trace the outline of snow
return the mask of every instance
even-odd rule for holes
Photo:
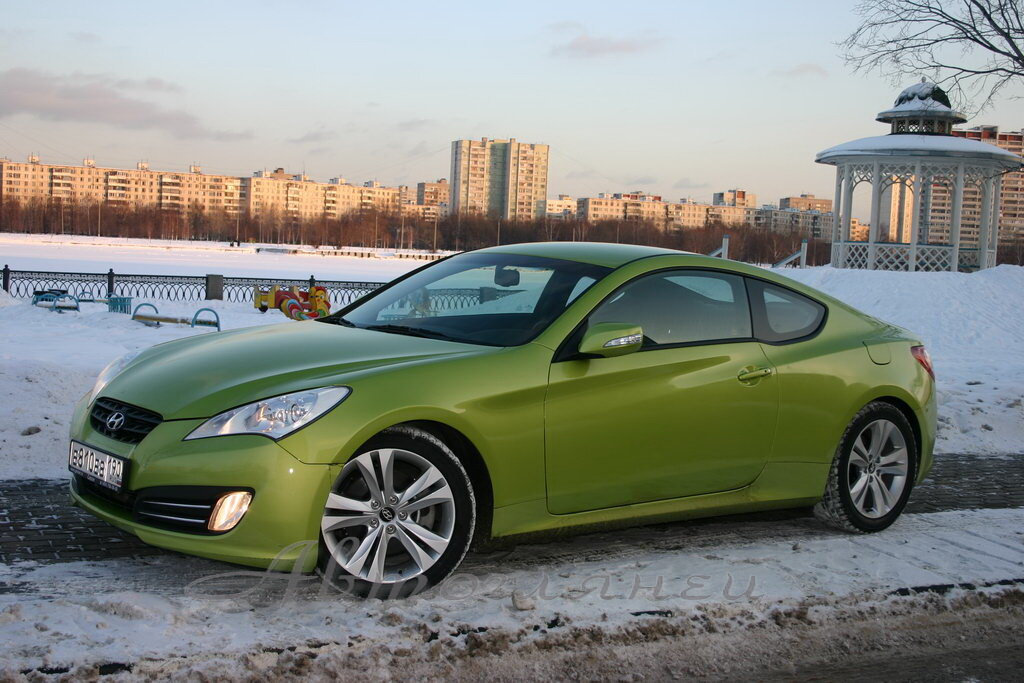
[[[1020,302],[1024,293],[1024,268],[1006,265],[976,273],[908,273],[821,268],[783,269],[779,272],[832,295],[872,315],[916,332],[926,344],[936,366],[939,409],[938,451],[999,456],[1024,451],[1024,321]],[[104,305],[83,303],[81,312],[53,313],[1,294],[0,299],[0,394],[8,397],[7,409],[0,413],[0,478],[60,478],[66,476],[66,439],[71,410],[106,364],[127,352],[187,335],[210,333],[209,328],[166,325],[155,329],[132,321],[125,315],[108,313]],[[191,316],[199,307],[209,305],[219,312],[224,329],[276,323],[286,320],[275,310],[262,315],[249,305],[220,302],[156,302],[161,314]],[[140,273],[161,265],[146,249],[109,246],[82,246],[77,259],[63,264],[73,270],[87,270],[86,262],[95,261],[100,272],[114,262]],[[282,276],[308,270],[307,263],[334,263],[338,257],[239,254],[263,274]],[[389,262],[383,259],[356,260],[362,280],[385,281],[396,268],[414,268],[420,261]],[[205,270],[194,262],[207,256],[202,250],[183,252],[162,252],[164,269]],[[27,260],[50,261],[70,247],[29,243],[19,245]],[[494,305],[505,308],[518,303],[515,295]],[[147,254],[138,261],[125,260],[138,253]],[[281,265],[267,266],[264,257]],[[210,251],[220,260],[226,255]]]
[[[411,258],[377,258],[394,252],[375,251],[370,258],[328,255],[313,250],[295,254],[255,252],[256,244],[233,248],[226,243],[104,238],[81,236],[39,235],[0,233],[0,264],[8,264],[12,270],[105,273],[111,268],[121,273],[192,275],[218,274],[239,277],[274,277],[284,279],[302,279],[313,275],[320,280],[387,281],[424,264],[423,260]]]
[[[883,534],[851,535],[826,529],[812,519],[651,526],[628,535],[600,534],[574,538],[558,545],[523,546],[502,554],[470,555],[458,573],[440,586],[403,601],[361,601],[324,589],[316,579],[242,571],[171,554],[147,560],[9,566],[4,577],[13,590],[0,594],[0,639],[5,649],[4,665],[14,670],[209,654],[220,657],[314,642],[423,652],[432,639],[457,650],[491,640],[503,648],[527,645],[564,626],[614,633],[656,620],[677,624],[697,620],[712,630],[776,628],[781,617],[801,609],[813,620],[856,609],[878,617],[895,602],[902,613],[935,609],[929,595],[894,596],[899,589],[971,584],[980,587],[1019,577],[1024,558],[1024,509],[908,514]]]
[[[900,155],[948,156],[955,160],[959,158],[990,160],[996,160],[1010,168],[1022,166],[1022,158],[1013,153],[981,141],[942,135],[897,134],[862,138],[831,147],[818,153],[815,160],[821,163],[826,163],[841,156]]]

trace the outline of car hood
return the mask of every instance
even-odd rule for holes
[[[199,335],[155,346],[141,354],[108,384],[100,394],[160,413],[166,419],[206,418],[228,409],[270,396],[344,382],[347,375],[361,371],[454,356],[495,351],[494,347],[464,344],[305,321]]]

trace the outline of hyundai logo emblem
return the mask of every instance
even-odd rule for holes
[[[114,432],[118,431],[124,426],[125,420],[125,415],[121,412],[114,412],[108,416],[105,424],[108,429]]]
[[[385,507],[381,509],[380,514],[381,519],[385,522],[390,522],[394,519],[395,515],[393,510],[389,507]]]

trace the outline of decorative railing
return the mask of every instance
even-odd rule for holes
[[[954,247],[949,244],[918,244],[914,250],[909,243],[900,243],[847,241],[832,243],[832,263],[838,266],[856,269],[865,269],[909,271],[913,262],[913,271],[949,271],[953,269]],[[979,268],[979,250],[975,247],[960,247],[957,251],[957,268],[962,271],[971,271]],[[995,253],[989,250],[989,263],[994,263]]]
[[[85,273],[12,270],[6,267],[2,271],[2,288],[15,298],[31,298],[34,292],[53,289],[63,290],[79,299],[92,299],[110,296],[119,296],[166,301],[201,301],[215,298],[238,303],[253,302],[254,288],[269,289],[275,285],[285,289],[296,287],[303,289],[316,285],[327,289],[332,308],[337,309],[347,305],[381,287],[386,283],[306,279],[246,278],[240,277],[151,275],[114,273],[112,269],[106,273]],[[430,291],[430,306],[432,310],[448,310],[461,309],[499,299],[523,291],[483,287],[479,288],[439,288]],[[396,302],[391,308],[397,311],[414,309],[415,305],[408,297]]]
[[[129,296],[137,298],[170,301],[201,301],[209,299],[222,299],[233,302],[252,302],[254,286],[267,289],[275,285],[287,288],[295,286],[305,289],[314,284],[325,287],[334,307],[344,306],[382,286],[385,283],[324,280],[223,277],[218,275],[192,276],[128,274],[114,273],[112,269],[106,273],[88,273],[12,270],[5,266],[2,271],[2,288],[15,298],[31,298],[36,291],[54,289],[63,290],[79,298],[93,298],[109,296]]]

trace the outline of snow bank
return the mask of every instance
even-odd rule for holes
[[[321,590],[315,578],[289,585],[289,575],[252,573],[253,581],[241,583],[238,572],[226,567],[219,583],[204,581],[173,593],[166,588],[192,559],[170,554],[144,562],[118,561],[13,567],[5,578],[14,590],[0,594],[0,642],[5,643],[5,664],[14,668],[51,667],[213,653],[222,656],[315,642],[416,652],[486,646],[489,640],[502,649],[529,643],[566,627],[611,632],[661,620],[666,628],[694,622],[708,624],[712,630],[775,627],[787,620],[827,619],[827,614],[855,608],[878,617],[878,606],[895,599],[891,593],[913,588],[970,584],[979,587],[1018,578],[1024,557],[1024,509],[906,515],[882,535],[851,535],[825,529],[813,521],[742,523],[743,531],[723,540],[726,521],[690,527],[677,544],[652,549],[642,537],[683,531],[674,524],[644,531],[630,542],[631,553],[600,551],[620,541],[618,535],[592,535],[565,544],[562,561],[550,557],[551,546],[525,546],[500,556],[470,556],[460,572],[439,587],[402,601],[363,601]],[[904,613],[914,610],[915,596],[902,599]],[[148,582],[164,594],[139,588]],[[928,609],[929,602],[919,599],[917,609]]]

